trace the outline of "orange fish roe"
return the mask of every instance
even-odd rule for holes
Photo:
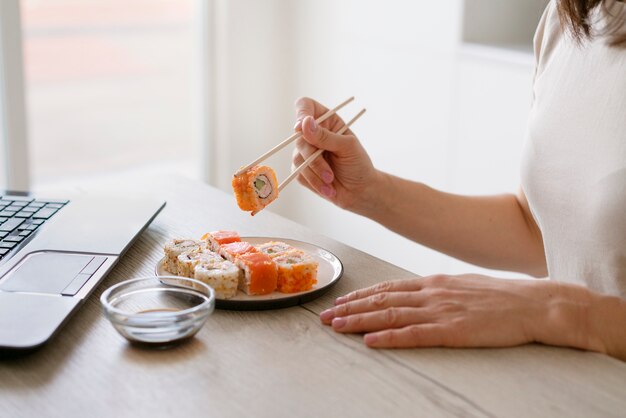
[[[277,266],[278,274],[277,288],[279,292],[286,293],[295,293],[310,290],[317,282],[317,272],[318,264],[308,255],[298,250],[294,250],[273,258]]]
[[[257,165],[240,175],[233,178],[232,185],[238,206],[245,211],[259,211],[269,204],[278,197],[278,184],[275,172],[271,167]]]

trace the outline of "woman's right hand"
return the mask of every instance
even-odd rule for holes
[[[309,98],[300,98],[295,103],[297,120],[294,130],[303,132],[303,137],[297,140],[293,156],[292,171],[320,148],[326,151],[313,162],[298,175],[298,181],[312,191],[342,208],[357,212],[363,211],[375,194],[377,186],[382,174],[375,169],[368,154],[350,129],[343,136],[335,133],[345,125],[343,120],[335,114],[318,126],[314,120],[329,110],[319,103]]]

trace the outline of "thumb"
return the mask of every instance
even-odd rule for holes
[[[340,153],[344,150],[354,141],[355,137],[351,135],[340,135],[318,125],[312,116],[307,116],[302,123],[302,130],[304,139],[309,143],[315,147],[336,153]]]

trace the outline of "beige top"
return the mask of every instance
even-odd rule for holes
[[[599,37],[580,46],[561,28],[554,0],[546,10],[538,28],[535,39],[537,63],[534,87],[534,99],[522,165],[522,184],[532,212],[542,232],[550,279],[584,285],[596,291],[626,297],[626,48],[609,47],[605,38]],[[607,22],[599,8],[593,15],[594,29],[599,31]],[[612,2],[612,12],[626,16],[626,4]],[[626,29],[626,23],[622,22],[622,29]]]

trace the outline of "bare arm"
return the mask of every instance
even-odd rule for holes
[[[373,219],[390,229],[408,238],[434,249],[468,262],[490,268],[523,272],[538,277],[545,277],[547,273],[545,255],[540,231],[530,213],[527,201],[522,191],[518,195],[508,194],[493,196],[462,196],[438,191],[423,184],[402,179],[379,171],[378,179],[367,192],[368,196],[361,200],[351,210]]]

